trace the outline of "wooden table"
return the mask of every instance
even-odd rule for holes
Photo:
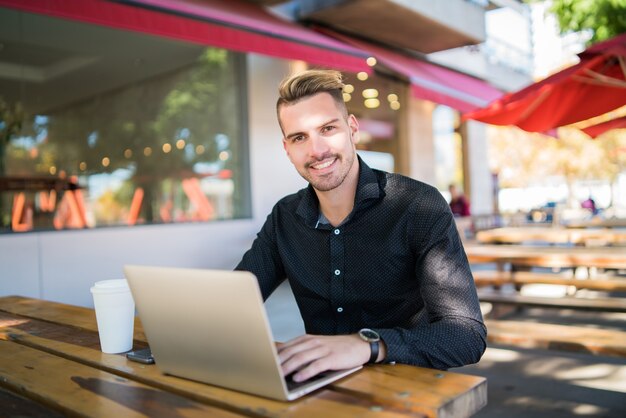
[[[605,228],[626,228],[626,218],[614,218],[604,219],[597,217],[595,217],[590,220],[574,221],[569,221],[563,225],[569,228],[596,228],[600,227]]]
[[[616,269],[626,269],[626,248],[622,247],[550,247],[515,245],[465,245],[465,249],[469,262],[473,264],[482,263],[509,263],[523,266],[557,268],[576,267],[592,267]]]
[[[571,244],[593,246],[622,245],[626,245],[626,230],[604,228],[602,229],[574,229],[559,227],[532,227],[514,227],[498,228],[480,231],[476,235],[477,241],[484,244],[495,244],[499,243],[514,244],[520,244],[526,242],[541,242],[549,244]]]
[[[161,374],[156,365],[144,365],[128,361],[123,354],[105,354],[100,351],[94,310],[24,297],[0,297],[0,402],[5,413],[9,407],[9,415],[25,415],[33,410],[43,410],[40,416],[141,417],[336,417],[463,417],[472,415],[487,404],[487,387],[485,378],[404,365],[385,365],[367,366],[362,370],[296,401],[288,403],[276,401]],[[135,328],[135,349],[146,346],[146,339],[138,319]]]

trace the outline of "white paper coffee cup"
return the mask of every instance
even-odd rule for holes
[[[93,296],[100,342],[102,352],[107,353],[119,353],[126,352],[132,349],[133,341],[135,306],[127,281],[124,279],[97,281],[90,290]]]

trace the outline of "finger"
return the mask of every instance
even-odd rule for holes
[[[300,338],[296,342],[283,345],[278,351],[279,356],[281,363],[283,363],[295,355],[303,351],[312,349],[317,346],[321,345],[320,339],[314,338]]]
[[[327,357],[326,356],[312,362],[308,365],[300,370],[297,371],[293,376],[293,381],[298,382],[305,381],[327,370],[330,368],[327,361]]]
[[[281,344],[279,348],[282,350],[294,346],[301,344],[302,342],[310,340],[313,336],[306,334],[300,336]]]
[[[297,353],[281,364],[284,375],[288,375],[295,371],[299,371],[309,366],[313,362],[322,358],[328,355],[329,351],[325,346],[317,346],[310,349]]]

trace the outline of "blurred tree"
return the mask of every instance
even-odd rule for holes
[[[21,130],[24,118],[24,113],[20,103],[7,103],[0,95],[0,176],[6,175],[6,166],[5,157],[6,149],[10,140]]]
[[[0,177],[4,176],[7,172],[6,165],[6,154],[9,143],[21,130],[24,118],[24,112],[22,106],[19,102],[11,103],[7,103],[0,95]],[[10,225],[10,219],[9,212],[3,209],[6,207],[10,207],[9,203],[9,196],[4,194],[0,189],[0,229],[4,229]]]
[[[557,18],[562,33],[591,30],[592,36],[588,43],[591,44],[614,37],[615,36],[626,32],[626,0],[551,0],[552,5],[550,10]],[[526,0],[528,4],[538,0]]]
[[[516,128],[490,126],[488,131],[489,149],[489,165],[493,173],[497,173],[501,188],[522,188],[545,183],[548,178],[562,178],[567,182],[571,194],[573,183],[582,180],[604,180],[613,185],[626,165],[626,136],[624,130],[615,130],[607,132],[593,141],[579,130],[571,127],[559,128],[559,139],[539,134],[526,132]]]

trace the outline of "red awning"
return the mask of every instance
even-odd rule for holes
[[[30,12],[167,37],[205,45],[209,45],[244,52],[252,52],[281,58],[302,60],[311,64],[349,71],[372,71],[365,62],[366,54],[355,48],[298,25],[276,17],[261,7],[241,0],[180,0],[176,1],[154,0],[135,0],[122,4],[100,0],[0,0],[0,6]]]
[[[626,129],[626,116],[624,116],[604,122],[589,126],[581,130],[592,138],[599,136],[605,132],[615,129]]]
[[[397,72],[406,76],[410,79],[412,92],[415,97],[449,106],[463,112],[482,107],[503,94],[500,90],[479,79],[424,61],[383,48],[351,37],[324,29],[320,30],[342,41],[368,52],[384,65]]]
[[[498,125],[515,125],[529,132],[543,132],[559,127],[586,120],[626,105],[626,33],[612,39],[598,43],[580,54],[580,62],[556,73],[519,91],[504,96],[484,108],[462,115],[466,119],[474,119],[486,123]]]

